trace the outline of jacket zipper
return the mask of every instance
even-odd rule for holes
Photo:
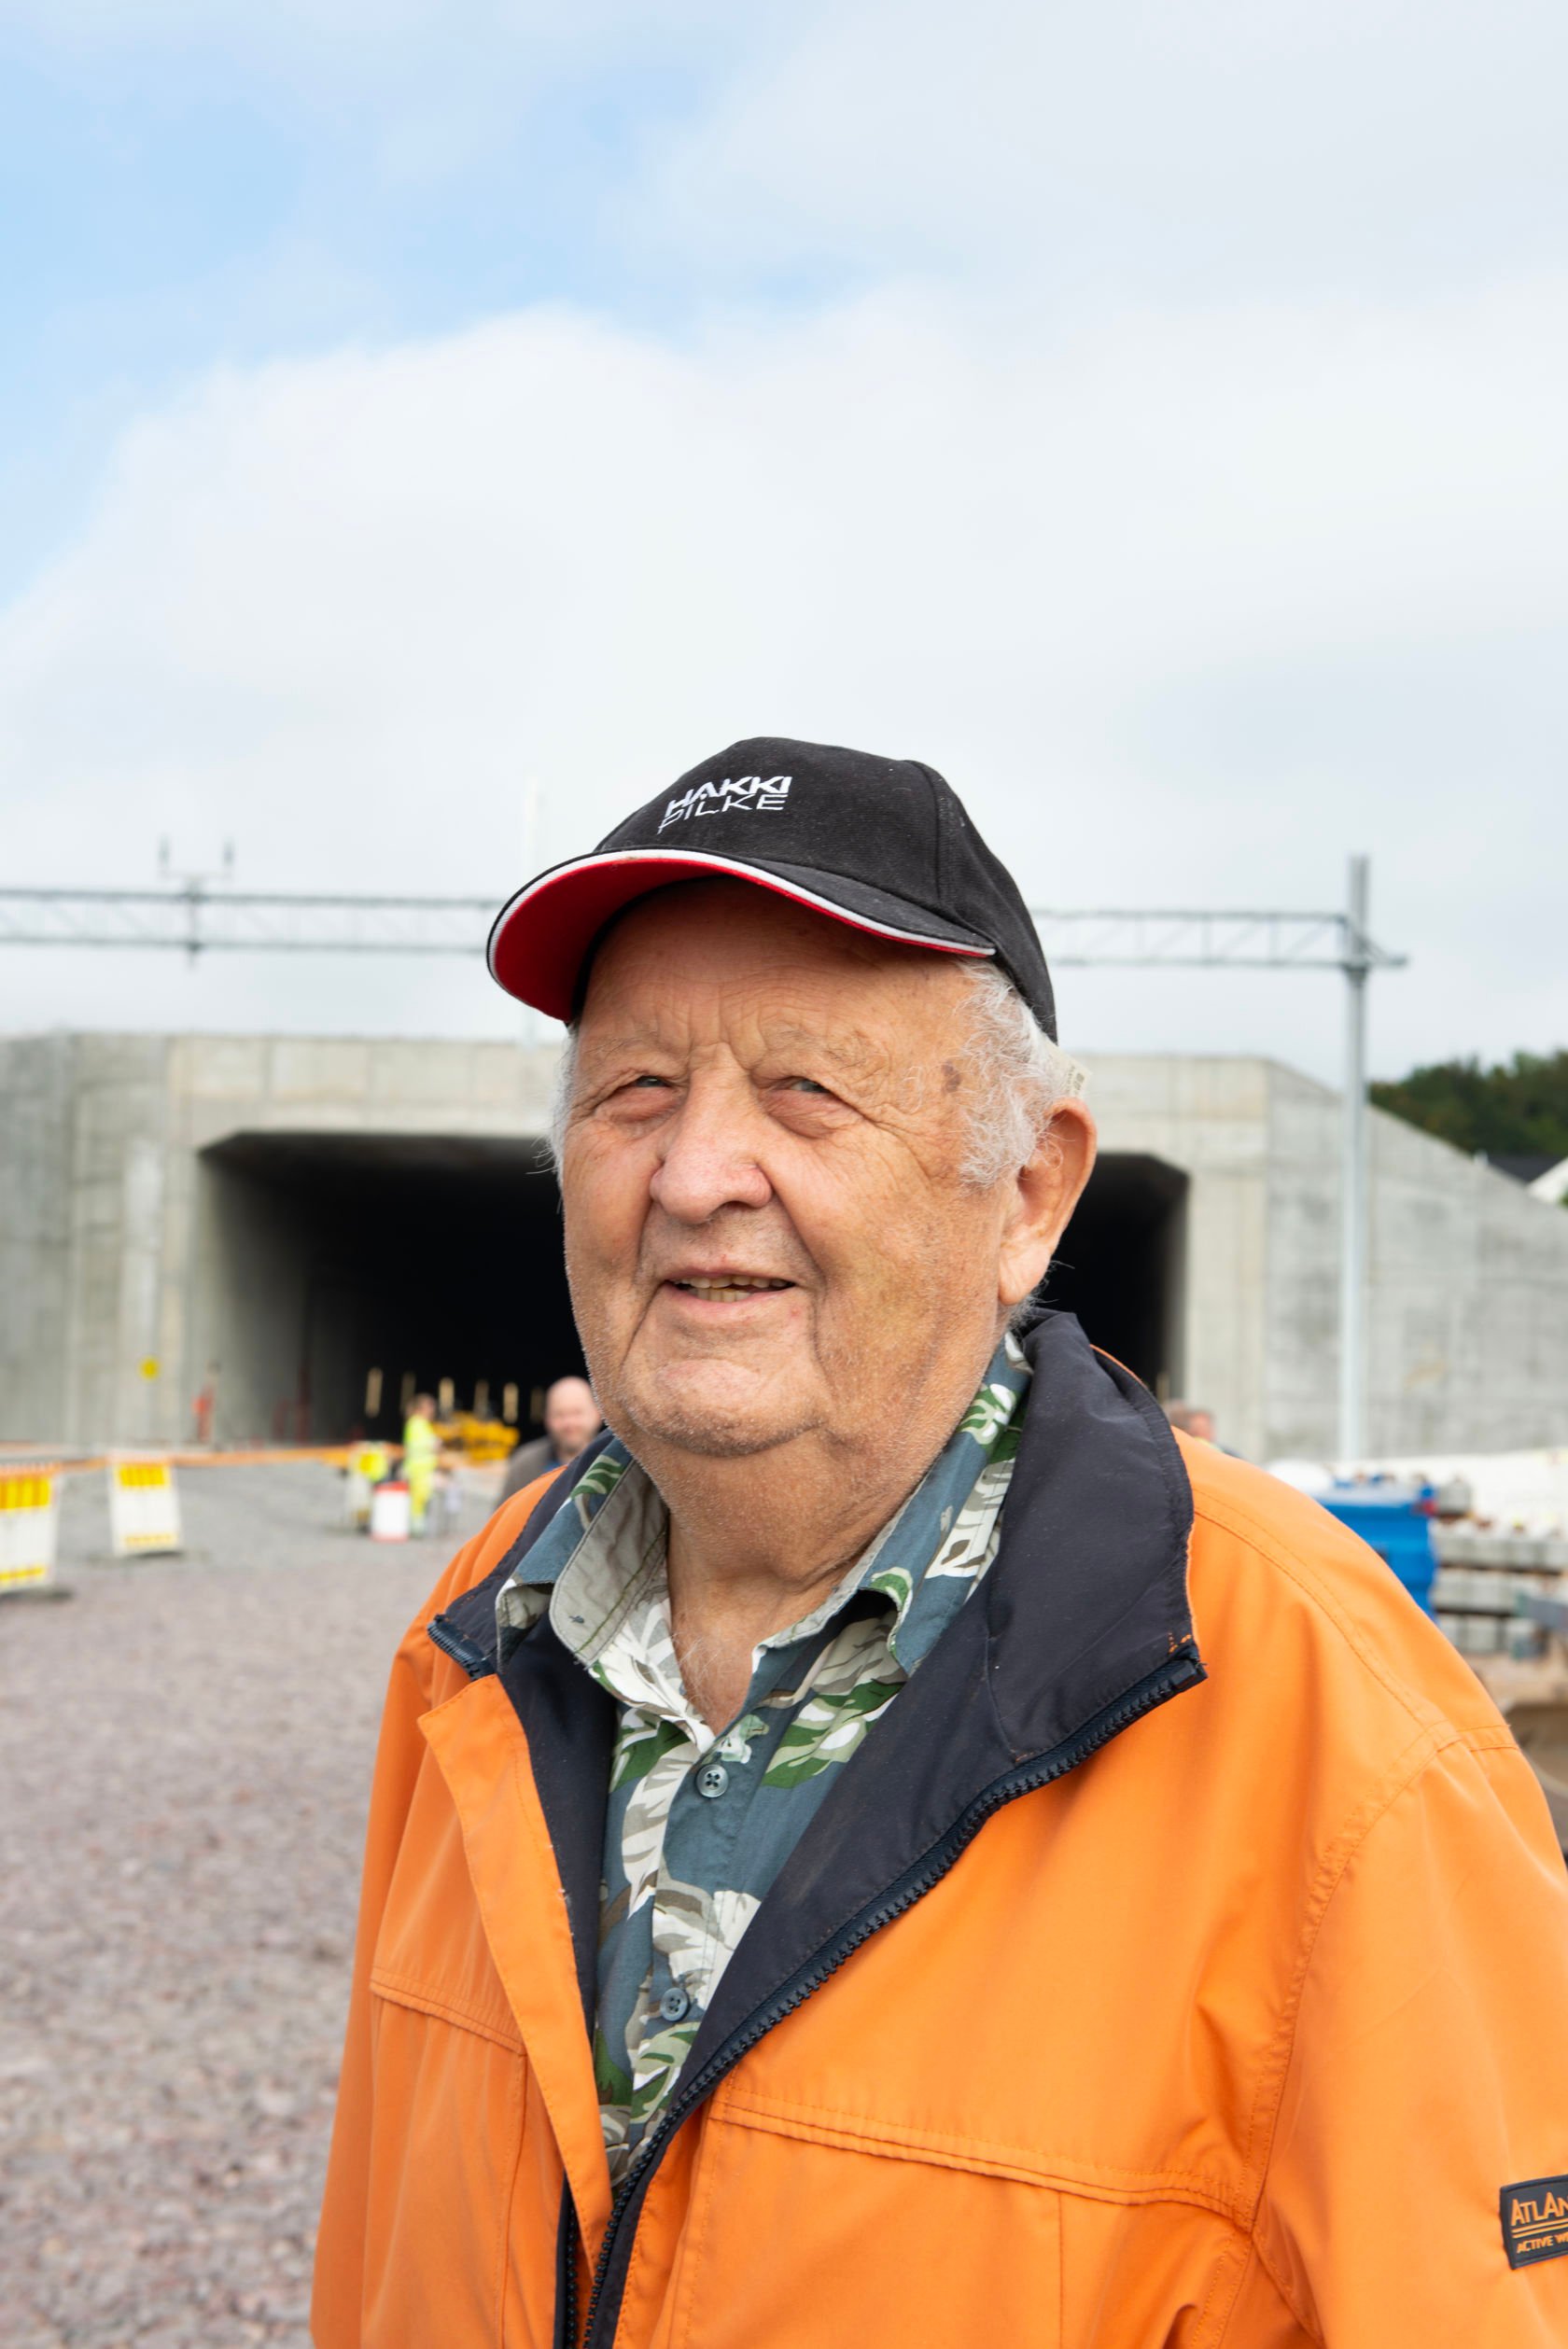
[[[496,1672],[495,1657],[475,1642],[450,1627],[444,1616],[437,1616],[427,1626],[427,1635],[436,1645],[460,1665],[472,1680]]]
[[[846,1925],[793,1979],[739,2026],[678,2095],[649,2139],[614,2203],[597,2259],[582,2334],[583,2349],[591,2349],[608,2272],[620,2230],[633,2199],[645,2188],[676,2131],[734,2065],[779,2022],[812,1995],[862,1942],[904,1913],[939,1882],[988,1818],[1006,1804],[1065,1775],[1128,1725],[1204,1676],[1195,1656],[1177,1654],[1062,1745],[995,1782],[970,1807],[938,1844],[873,1905]],[[575,2349],[576,2276],[574,2257],[570,2287],[570,2328],[561,2337]]]
[[[578,2232],[576,2214],[569,2183],[564,2183],[557,2247],[557,2309],[554,2336],[555,2349],[576,2349],[577,2319],[577,2258]]]

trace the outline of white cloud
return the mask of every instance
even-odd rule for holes
[[[1421,959],[1380,990],[1379,1060],[1558,1041],[1568,1029],[1557,887],[1568,838],[1551,635],[1568,606],[1568,497],[1553,386],[1568,359],[1568,286],[1544,283],[1380,313],[1350,304],[1124,315],[1066,332],[930,292],[871,296],[807,322],[727,318],[679,345],[561,311],[529,313],[445,340],[217,375],[130,434],[91,526],[0,622],[0,755],[15,877],[105,884],[147,877],[160,832],[199,862],[233,832],[248,886],[507,891],[520,879],[523,780],[542,786],[541,861],[576,851],[683,766],[741,734],[773,729],[928,757],[947,771],[1032,895],[1055,902],[1332,902],[1349,848],[1378,856],[1380,927]],[[6,1023],[503,1027],[511,1015],[476,969],[247,961],[183,969],[7,952]],[[1332,1070],[1337,1010],[1326,982],[1132,981],[1079,973],[1062,986],[1079,1040],[1274,1049]]]
[[[910,268],[1010,287],[1013,301],[1092,308],[1104,299],[1478,285],[1500,271],[1554,267],[1568,169],[1560,121],[1568,34],[1558,0],[1102,0],[1092,8],[1043,0],[758,0],[743,10],[708,0],[0,0],[0,26],[70,65],[152,57],[166,66],[172,105],[207,104],[227,68],[229,103],[255,103],[259,78],[326,181],[347,147],[375,177],[463,183],[465,164],[565,140],[596,165],[611,217],[607,242],[642,254],[661,277],[744,289],[800,273],[830,285]],[[533,111],[547,91],[556,111],[547,125]]]
[[[1568,37],[1555,0],[1188,0],[1182,7],[1113,0],[1090,7],[987,0],[840,0],[784,11],[748,47],[718,103],[667,152],[648,231],[752,277],[760,259],[950,268],[1013,289],[1015,300],[1093,305],[1108,293],[1473,283],[1501,264],[1552,266],[1566,177],[1559,104]]]

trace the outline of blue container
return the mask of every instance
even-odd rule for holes
[[[1382,1478],[1337,1484],[1318,1496],[1322,1504],[1369,1545],[1383,1559],[1416,1601],[1430,1615],[1430,1594],[1436,1565],[1429,1512],[1434,1488]]]

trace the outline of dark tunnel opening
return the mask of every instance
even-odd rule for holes
[[[1182,1388],[1186,1175],[1151,1154],[1112,1153],[1101,1155],[1057,1252],[1044,1287],[1045,1301],[1075,1313],[1091,1341],[1128,1368],[1164,1402]]]
[[[539,1395],[553,1377],[584,1369],[563,1269],[558,1188],[539,1144],[530,1139],[270,1133],[238,1135],[204,1153],[207,1354],[217,1363],[217,1434],[333,1442],[357,1431],[396,1438],[410,1385],[435,1393],[450,1379],[458,1409],[483,1405],[498,1417],[508,1386],[516,1389],[519,1426],[536,1425]],[[380,1372],[379,1405],[373,1409],[372,1372]]]
[[[396,1438],[411,1384],[435,1392],[450,1379],[457,1407],[500,1412],[507,1387],[517,1389],[519,1427],[536,1426],[539,1399],[553,1377],[584,1369],[562,1264],[559,1192],[539,1144],[531,1139],[276,1132],[238,1134],[203,1153],[202,1277],[198,1284],[204,1360],[216,1365],[217,1440],[337,1441],[357,1432]],[[1102,1157],[1051,1269],[1045,1298],[1076,1313],[1089,1336],[1164,1397],[1179,1386],[1185,1176],[1154,1157],[1113,1154]],[[369,1391],[379,1371],[379,1405]]]

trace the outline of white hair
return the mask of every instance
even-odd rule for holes
[[[986,1189],[1029,1161],[1048,1130],[1058,1103],[1082,1092],[1086,1073],[1044,1030],[1006,973],[993,963],[976,961],[964,966],[971,987],[970,1002],[975,1089],[969,1107],[969,1128],[961,1168],[964,1181]]]
[[[977,959],[959,965],[969,983],[973,1084],[967,1109],[968,1130],[960,1168],[961,1179],[972,1187],[986,1189],[1029,1162],[1047,1131],[1058,1103],[1082,1092],[1086,1072],[1044,1031],[1009,977],[993,963]],[[550,1157],[558,1176],[575,1079],[579,1030],[574,1024],[567,1029],[555,1075],[548,1143]]]
[[[574,1021],[566,1028],[553,1085],[549,1126],[546,1140],[549,1160],[559,1181],[566,1133],[575,1083],[579,1041],[579,1025]]]

